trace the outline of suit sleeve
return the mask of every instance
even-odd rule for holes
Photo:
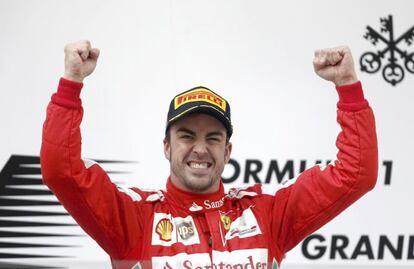
[[[84,162],[81,158],[81,142],[80,125],[83,114],[83,110],[79,96],[83,84],[67,80],[61,78],[58,90],[52,97],[52,101],[48,105],[46,119],[43,126],[43,131],[41,153],[41,166],[43,181],[56,196],[66,209],[84,230],[113,258],[124,258],[130,249],[136,246],[140,240],[142,227],[139,220],[143,219],[141,215],[142,197],[138,191],[126,190],[122,192],[113,184],[106,173],[98,164],[91,162]]]
[[[378,161],[377,142],[373,112],[368,103],[364,98],[360,81],[354,84],[338,87],[337,89],[340,99],[338,103],[337,120],[342,129],[335,142],[338,149],[337,160],[325,167],[316,166],[305,171],[276,193],[274,197],[271,229],[279,250],[284,253],[292,248],[307,236],[321,227],[375,186],[377,177]]]

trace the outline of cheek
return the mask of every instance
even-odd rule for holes
[[[170,155],[171,157],[170,150],[170,149],[166,147],[164,147],[164,154],[165,158],[169,161],[171,161]]]
[[[215,149],[213,152],[214,159],[215,159],[217,163],[221,163],[224,162],[225,164],[226,160],[226,150],[223,150],[223,148],[217,148],[219,149]]]
[[[185,150],[185,148],[184,148],[179,145],[172,145],[170,148],[170,159],[173,160],[179,161],[184,158]]]

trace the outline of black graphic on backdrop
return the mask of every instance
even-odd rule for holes
[[[227,166],[230,172],[222,176],[223,184],[230,184],[242,180],[244,184],[252,184],[256,183],[269,184],[281,184],[283,181],[288,180],[297,176],[307,168],[317,164],[328,165],[332,160],[318,160],[311,162],[308,160],[295,160],[289,159],[284,161],[273,159],[266,161],[259,159],[252,159],[240,160],[231,158],[228,163]],[[381,168],[385,171],[379,175],[378,181],[381,182],[385,185],[391,185],[393,162],[392,160],[384,160]]]
[[[67,255],[53,255],[45,253],[44,248],[66,248],[83,247],[63,244],[32,243],[28,240],[35,238],[44,238],[46,243],[49,237],[75,237],[84,236],[84,234],[64,234],[56,232],[56,227],[69,226],[78,226],[74,223],[69,223],[43,222],[33,221],[33,217],[56,216],[69,216],[59,202],[48,199],[54,195],[45,187],[42,189],[43,182],[41,177],[40,160],[39,156],[32,156],[12,155],[0,172],[0,227],[3,228],[0,232],[0,268],[32,268],[36,269],[45,268],[64,268],[62,267],[54,267],[29,264],[3,262],[2,259],[20,259],[47,258],[71,258]],[[50,227],[49,232],[45,233],[36,232],[32,232],[32,227]],[[60,212],[47,210],[47,206],[60,206]],[[100,160],[99,163],[129,163],[131,162]],[[108,174],[116,174],[129,173],[123,171],[107,171]],[[14,231],[16,227],[28,228],[26,231]],[[26,242],[14,242],[16,238],[27,240]],[[20,220],[8,220],[4,218],[16,217]],[[10,251],[10,250],[25,249],[25,252]],[[27,254],[27,249],[32,249],[34,254]],[[31,208],[38,208],[40,207],[46,210],[31,210]],[[22,207],[25,209],[7,209],[11,207],[16,208]],[[29,199],[26,197],[36,197]]]
[[[396,261],[414,260],[414,235],[400,235],[396,236],[384,235],[380,235],[376,237],[365,235],[361,235],[356,241],[345,235],[332,235],[331,237],[327,237],[320,234],[314,234],[307,237],[302,243],[301,248],[304,257],[310,260],[317,260],[327,256],[331,260],[356,260],[360,259],[379,260],[389,259],[391,258]]]
[[[404,79],[405,73],[403,66],[409,73],[414,73],[414,52],[408,52],[402,48],[401,41],[405,41],[406,46],[408,47],[412,45],[414,40],[414,27],[412,27],[399,37],[395,38],[393,22],[393,18],[390,14],[387,18],[380,18],[381,26],[380,33],[369,26],[366,27],[367,31],[364,38],[371,42],[374,46],[381,44],[383,47],[376,52],[367,52],[362,55],[360,59],[360,66],[361,70],[371,74],[375,73],[380,70],[383,62],[381,61],[386,61],[382,71],[383,78],[389,83],[394,86],[399,83]]]
[[[39,222],[35,221],[30,217],[47,216],[69,216],[62,206],[61,211],[31,210],[31,207],[35,208],[61,205],[47,198],[53,195],[48,189],[38,189],[42,185],[39,156],[30,156],[12,155],[0,172],[0,227],[5,228],[26,227],[30,230],[23,232],[4,229],[0,232],[0,268],[64,269],[64,267],[54,267],[30,264],[4,262],[3,259],[15,259],[21,262],[27,258],[33,259],[38,258],[74,258],[67,255],[56,256],[45,253],[44,248],[54,248],[83,247],[79,245],[73,245],[40,243],[30,243],[29,238],[67,237],[82,236],[84,234],[60,234],[52,227],[66,226],[75,224]],[[392,239],[381,236],[379,243],[380,250],[377,254],[366,253],[365,246],[371,246],[364,236],[353,249],[349,244],[350,239],[340,235],[332,236],[332,243],[327,245],[323,236],[319,235],[312,235],[302,243],[302,252],[304,257],[311,260],[321,258],[328,254],[330,259],[355,259],[366,256],[370,257],[375,254],[376,259],[383,259],[384,252],[390,252],[396,260],[404,259],[404,253],[407,259],[414,259],[414,236],[405,239],[409,241],[408,249],[403,250],[401,246],[404,239],[398,238],[398,243],[391,243]],[[310,163],[306,160],[299,160],[299,162],[292,160],[281,162],[277,160],[270,160],[267,167],[262,160],[252,159],[246,159],[244,165],[235,159],[231,159],[230,164],[234,168],[233,174],[227,178],[223,178],[224,183],[231,183],[243,179],[244,183],[260,182],[266,184],[279,184],[285,179],[291,178],[304,170]],[[388,186],[391,182],[392,161],[383,161],[385,179],[384,184]],[[30,232],[31,227],[50,227],[52,232],[44,233]],[[11,252],[10,249],[34,249],[33,254]],[[132,163],[127,161],[117,161],[97,160],[100,164],[111,163]],[[328,164],[331,160],[315,160],[315,164]],[[321,242],[313,251],[309,244],[316,241]],[[129,172],[121,171],[106,171],[110,174],[124,174]],[[13,242],[13,238],[27,239],[26,242]],[[17,221],[4,219],[8,217],[17,217],[22,219]],[[266,177],[260,178],[258,173],[264,170]],[[7,209],[11,206],[16,207],[23,207],[26,209]],[[26,197],[37,197],[30,200]]]

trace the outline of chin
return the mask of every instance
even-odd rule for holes
[[[202,192],[206,191],[211,188],[214,184],[213,180],[210,178],[205,179],[195,178],[195,179],[187,181],[186,184],[187,188],[195,192]]]

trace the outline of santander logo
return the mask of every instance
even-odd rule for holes
[[[223,207],[224,201],[224,197],[217,201],[214,201],[210,202],[210,200],[206,200],[203,202],[204,204],[205,209],[209,209],[220,208],[222,205]]]
[[[219,263],[213,263],[209,265],[201,266],[194,265],[192,261],[188,260],[184,260],[182,264],[183,265],[178,268],[193,269],[262,269],[271,268],[268,264],[267,262],[257,261],[255,261],[253,257],[251,255],[236,263],[220,261]],[[163,269],[174,269],[167,261]]]
[[[208,200],[204,200],[202,206],[201,206],[196,203],[194,201],[189,209],[189,210],[193,212],[200,211],[204,209],[210,210],[208,209],[214,209],[222,207],[224,204],[224,198],[223,196],[220,200],[212,201]]]

